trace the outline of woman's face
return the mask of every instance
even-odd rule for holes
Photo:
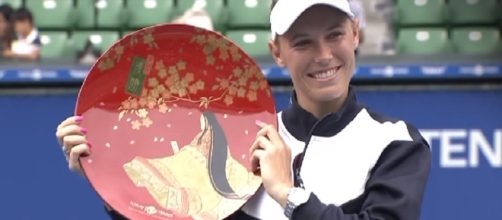
[[[357,23],[351,20],[346,14],[332,7],[321,5],[317,5],[308,9],[296,20],[285,34],[278,37],[276,41],[271,43],[270,48],[277,64],[286,68],[289,71],[300,105],[318,105],[320,103],[343,101],[348,93],[349,83],[355,68],[355,50],[358,45],[358,34]],[[305,108],[310,108],[307,106],[302,106]]]

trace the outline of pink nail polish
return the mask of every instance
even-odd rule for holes
[[[87,134],[87,129],[85,128],[81,128],[81,132],[84,134]]]
[[[89,142],[87,142],[87,147],[88,145],[89,149],[92,149],[92,144]]]
[[[83,120],[83,116],[76,116],[75,120],[78,124],[79,123]]]
[[[260,129],[264,128],[267,124],[266,123],[259,120],[255,120],[255,124],[257,125],[258,129]]]

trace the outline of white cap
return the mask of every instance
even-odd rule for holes
[[[271,12],[270,19],[272,35],[274,38],[276,34],[279,35],[283,35],[290,27],[295,21],[304,11],[313,6],[319,4],[330,6],[338,9],[345,13],[350,17],[353,18],[354,16],[350,9],[349,4],[347,0],[278,0],[276,4],[273,8]]]

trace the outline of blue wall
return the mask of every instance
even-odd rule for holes
[[[447,219],[502,219],[500,200],[502,196],[502,90],[442,90],[426,91],[359,91],[360,100],[377,110],[389,115],[406,119],[432,138],[433,168],[424,203],[422,219],[442,220]],[[76,97],[75,93],[67,95],[0,95],[1,148],[3,157],[0,161],[0,208],[3,219],[107,219],[99,198],[84,178],[70,172],[54,136],[57,124],[63,119],[72,114]],[[284,108],[288,104],[289,92],[275,93],[278,109]],[[484,137],[487,142],[483,144],[493,150],[490,155],[499,157],[487,159],[486,153],[475,154]],[[461,166],[454,169],[449,166]],[[474,163],[479,158],[479,165]]]

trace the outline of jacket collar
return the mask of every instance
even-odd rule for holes
[[[282,113],[281,119],[289,132],[297,139],[301,141],[308,141],[312,135],[325,137],[334,136],[344,128],[352,121],[362,108],[362,105],[358,103],[355,93],[354,88],[350,86],[347,98],[341,108],[336,112],[330,113],[320,119],[317,118],[312,114],[304,109],[298,104],[296,94],[294,89],[291,100],[292,103],[289,108],[285,109]]]

